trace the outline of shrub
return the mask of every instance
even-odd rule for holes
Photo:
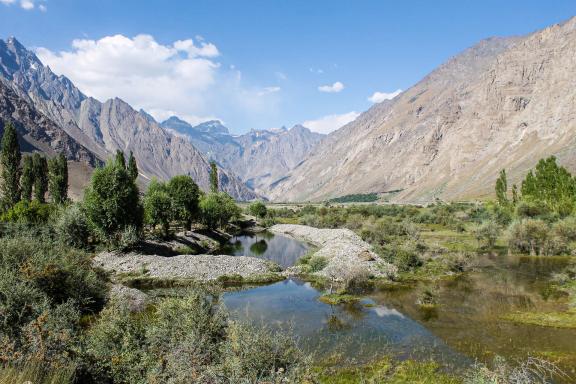
[[[352,294],[361,294],[373,288],[373,283],[370,278],[370,274],[365,270],[360,268],[353,268],[344,274],[343,281],[343,293]]]
[[[54,207],[48,204],[42,203],[36,200],[30,202],[25,200],[23,200],[17,203],[0,217],[0,221],[7,222],[14,222],[28,224],[42,224],[47,222],[54,211]]]
[[[167,190],[166,184],[159,182],[153,179],[144,197],[144,206],[145,220],[147,224],[151,225],[153,229],[159,224],[161,227],[163,236],[168,236],[169,230],[170,220],[172,216],[171,209],[171,199]]]
[[[259,201],[255,201],[257,202],[252,202],[248,207],[248,212],[252,215],[260,218],[264,218],[267,214],[267,210],[266,206],[263,202]]]
[[[533,218],[549,216],[550,212],[547,207],[543,204],[538,202],[530,201],[520,201],[516,207],[516,216],[519,218]]]
[[[546,255],[548,251],[550,237],[548,227],[545,222],[535,219],[526,219],[512,223],[509,230],[509,247],[513,250],[523,253],[529,253],[533,255],[537,254]]]
[[[200,191],[197,185],[191,177],[186,175],[180,175],[172,178],[167,184],[167,191],[170,198],[172,219],[180,223],[187,229],[189,229],[193,220],[199,215],[199,205]]]
[[[236,204],[233,198],[224,192],[219,192],[217,193],[210,193],[202,197],[200,201],[201,219],[204,224],[211,229],[214,229],[220,227],[224,227],[233,219],[240,217],[241,211],[239,207]]]
[[[320,271],[326,267],[328,263],[328,261],[325,257],[319,256],[311,256],[307,262],[307,264],[309,268],[310,273],[314,273]]]
[[[84,248],[88,245],[90,233],[88,222],[85,214],[79,204],[72,204],[61,209],[54,225],[54,229],[60,241],[67,245],[79,248]]]
[[[475,230],[475,236],[479,244],[480,248],[487,249],[493,248],[500,233],[500,229],[496,223],[492,221],[487,221],[479,225]]]

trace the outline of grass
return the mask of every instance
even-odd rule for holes
[[[334,293],[336,294],[327,294],[320,296],[318,300],[326,304],[332,305],[336,305],[348,303],[351,303],[359,301],[360,299],[359,297],[347,294],[340,294]]]
[[[513,312],[503,316],[502,319],[517,323],[534,325],[546,327],[563,328],[576,328],[576,311],[575,309],[564,312]]]
[[[442,372],[439,365],[435,362],[429,361],[424,362],[412,360],[407,360],[400,362],[395,362],[390,357],[385,357],[369,364],[343,367],[335,366],[325,366],[315,368],[318,373],[317,379],[320,384],[329,384],[381,383],[400,384],[408,383],[425,384],[457,384],[462,382],[459,378]]]
[[[74,378],[74,369],[65,367],[49,370],[43,369],[40,364],[31,363],[27,363],[22,366],[11,366],[11,365],[0,368],[0,384],[28,383],[39,384],[61,384],[72,383]]]

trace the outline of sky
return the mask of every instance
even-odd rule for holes
[[[482,39],[493,36],[523,35],[576,16],[576,1],[485,0],[477,1],[294,0],[225,0],[151,1],[113,0],[0,0],[0,39],[14,36],[28,48],[35,50],[40,59],[57,73],[66,75],[86,94],[102,100],[118,96],[138,108],[143,108],[160,121],[174,114],[193,124],[219,118],[234,133],[240,134],[251,129],[270,129],[302,123],[315,131],[327,133],[352,120],[375,103],[390,98],[413,85],[441,63]]]

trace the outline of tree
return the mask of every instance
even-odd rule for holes
[[[251,203],[248,208],[249,213],[254,216],[261,218],[265,217],[267,213],[267,209],[265,204],[264,203],[260,201],[256,201]]]
[[[189,229],[193,220],[198,216],[200,191],[198,186],[190,176],[182,175],[172,178],[167,184],[167,191],[170,197],[171,205],[172,219],[179,222]]]
[[[57,204],[62,204],[67,200],[68,182],[68,168],[67,161],[64,155],[62,154],[48,161],[49,180],[48,187],[53,202]]]
[[[542,204],[551,211],[558,213],[563,216],[570,214],[574,209],[576,198],[576,182],[570,173],[563,167],[558,165],[554,156],[545,159],[541,159],[536,166],[534,170],[529,171],[521,186],[522,199],[528,201]]]
[[[200,201],[201,218],[203,222],[208,228],[213,229],[225,227],[232,219],[240,216],[241,212],[240,208],[236,204],[233,198],[224,192],[220,192],[216,193],[210,193],[202,197]]]
[[[210,164],[211,169],[210,174],[210,178],[211,192],[214,193],[218,193],[219,188],[218,183],[218,172],[216,163],[213,161],[211,161]]]
[[[7,210],[20,200],[20,168],[21,154],[16,130],[12,124],[8,122],[4,127],[4,131],[1,144],[0,163],[0,192],[2,209]]]
[[[127,169],[130,176],[133,180],[137,179],[139,173],[136,160],[134,156],[132,151],[130,151],[130,152]]]
[[[507,191],[507,183],[506,170],[502,169],[498,178],[496,182],[495,188],[497,200],[500,205],[504,206],[508,204]]]
[[[23,163],[21,181],[20,180],[21,196],[22,200],[27,201],[31,201],[35,175],[34,174],[34,169],[32,156],[26,155],[23,159]]]
[[[512,189],[512,199],[513,205],[517,205],[517,204],[519,201],[518,189],[516,184],[513,184]]]
[[[126,168],[126,162],[124,154],[121,150],[117,150],[115,157],[115,161],[117,165],[122,167],[125,168]]]
[[[153,228],[161,224],[163,235],[168,237],[169,231],[169,227],[171,215],[171,199],[166,184],[159,182],[154,179],[149,186],[144,198],[144,207],[146,223],[150,224]]]
[[[129,175],[125,168],[118,166],[117,161],[107,163],[105,167],[96,169],[92,176],[91,183],[85,192],[84,207],[89,224],[101,240],[113,243],[120,240],[122,231],[131,227],[140,232],[143,222],[143,209],[140,201],[138,189],[134,181]]]
[[[45,195],[47,191],[48,187],[48,167],[46,158],[38,153],[34,153],[33,157],[34,179],[34,197],[38,202],[43,203],[45,202]]]

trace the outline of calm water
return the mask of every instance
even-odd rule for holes
[[[284,268],[294,265],[298,259],[307,252],[308,247],[300,242],[290,238],[268,232],[262,232],[255,234],[247,234],[236,236],[230,239],[229,243],[216,253],[236,256],[241,255],[263,258],[273,261]]]
[[[400,357],[428,358],[433,357],[454,368],[464,367],[477,360],[489,362],[497,355],[515,359],[530,356],[562,356],[559,366],[573,374],[576,366],[576,330],[550,328],[515,324],[501,320],[501,316],[511,311],[535,308],[542,310],[564,309],[559,293],[551,291],[545,281],[550,274],[563,268],[567,264],[567,259],[500,256],[491,258],[486,256],[483,261],[487,265],[477,272],[472,272],[453,280],[401,289],[376,291],[367,295],[361,302],[351,305],[330,306],[317,300],[321,293],[307,283],[296,280],[289,280],[265,286],[225,294],[223,301],[234,317],[243,320],[287,329],[295,335],[303,348],[321,358],[337,355],[347,360],[366,361],[380,354],[393,353]],[[415,304],[419,292],[432,288],[437,294],[441,306],[432,310],[424,310]]]

